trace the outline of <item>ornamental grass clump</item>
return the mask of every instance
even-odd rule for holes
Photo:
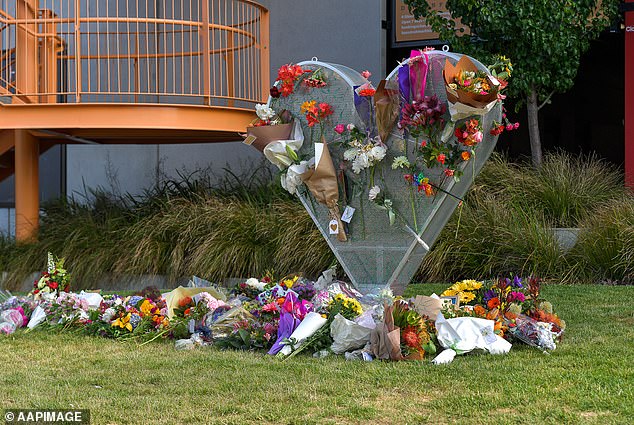
[[[595,280],[607,280],[628,283],[634,283],[634,196],[625,196],[621,198],[613,200],[600,208],[580,222],[581,231],[577,244],[570,254],[576,260],[579,273]]]

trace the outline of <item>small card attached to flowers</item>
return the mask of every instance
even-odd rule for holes
[[[329,234],[332,235],[337,235],[339,232],[339,228],[338,221],[335,219],[334,219],[330,221],[329,226]]]
[[[244,139],[243,143],[247,145],[251,145],[257,138],[257,137],[253,135],[249,135]]]
[[[354,208],[350,206],[346,206],[342,215],[341,220],[342,221],[348,223],[349,225],[351,221],[354,213],[355,213],[355,208]]]

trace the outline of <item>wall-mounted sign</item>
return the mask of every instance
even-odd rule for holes
[[[438,40],[438,33],[433,32],[430,25],[422,20],[416,20],[409,10],[406,4],[401,0],[394,0],[394,6],[393,23],[394,35],[393,39],[395,43],[399,43],[416,42],[430,40]],[[433,10],[436,10],[449,19],[450,15],[446,8],[446,0],[427,0]],[[467,27],[457,22],[456,29],[464,28],[467,31]]]

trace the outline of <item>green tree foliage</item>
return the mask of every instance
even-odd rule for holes
[[[473,56],[485,62],[490,60],[496,55],[504,55],[512,59],[514,70],[512,81],[508,91],[509,96],[526,101],[533,164],[539,168],[543,159],[539,133],[538,112],[549,100],[553,93],[567,91],[573,86],[582,54],[588,50],[590,41],[598,37],[601,31],[607,28],[618,12],[619,0],[447,0],[446,6],[453,18],[458,19],[469,28],[470,32],[456,30],[455,20],[443,17],[431,9],[427,0],[404,0],[416,19],[423,19],[445,40],[452,45],[453,49]]]

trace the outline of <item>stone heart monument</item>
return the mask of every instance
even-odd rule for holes
[[[415,52],[375,88],[364,75],[347,67],[313,60],[281,67],[268,105],[258,105],[259,120],[254,125],[265,132],[276,125],[290,122],[293,127],[288,140],[266,141],[263,154],[280,168],[283,187],[297,195],[326,240],[342,267],[358,290],[368,292],[388,286],[397,294],[402,293],[493,150],[497,139],[494,130],[502,119],[502,105],[498,95],[505,83],[494,78],[484,65],[464,55],[432,50]],[[250,135],[244,143],[254,143],[258,137]]]

